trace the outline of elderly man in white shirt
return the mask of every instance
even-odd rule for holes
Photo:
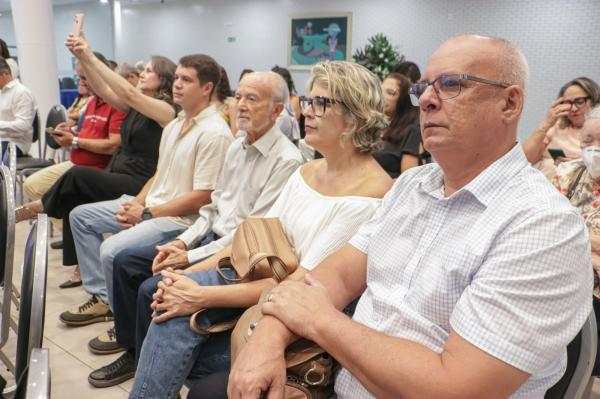
[[[338,398],[540,398],[563,375],[566,364],[566,346],[576,335],[591,311],[592,277],[590,246],[584,225],[576,210],[528,163],[516,138],[518,121],[522,111],[528,68],[522,53],[503,39],[468,35],[452,38],[433,54],[420,82],[410,90],[418,100],[424,146],[439,163],[413,169],[400,177],[386,197],[380,210],[347,245],[321,263],[303,282],[285,282],[273,289],[251,338],[236,360],[229,378],[228,398],[258,398],[268,390],[269,397],[280,398],[286,381],[283,357],[286,346],[300,336],[313,340],[338,360],[343,368],[336,378],[335,388]],[[339,310],[362,294],[352,320]]]
[[[132,247],[115,256],[111,298],[114,310],[116,337],[119,346],[132,354],[138,353],[151,318],[148,313],[152,309],[136,307],[140,284],[159,270],[167,267],[180,268],[218,252],[231,243],[234,230],[247,216],[261,217],[270,209],[290,176],[302,164],[302,157],[299,151],[283,134],[276,124],[276,119],[281,112],[287,87],[280,76],[272,72],[259,72],[246,75],[239,84],[237,92],[237,126],[246,133],[234,141],[227,152],[223,171],[211,196],[212,202],[202,207],[195,223],[184,232],[172,236],[173,241],[157,248],[154,244]],[[121,381],[133,377],[121,363],[116,362],[91,373],[91,378],[99,379],[101,375],[108,376],[103,380]],[[155,284],[147,295],[151,297],[155,290]],[[94,347],[98,347],[97,343],[91,343]]]
[[[8,142],[14,142],[17,148],[17,155],[20,156],[28,153],[32,142],[33,130],[33,121],[35,117],[36,109],[35,100],[33,95],[29,89],[13,77],[11,69],[6,60],[0,57],[0,141],[2,141],[2,155],[4,154]]]

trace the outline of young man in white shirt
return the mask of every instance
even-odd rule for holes
[[[17,149],[17,156],[21,156],[28,153],[32,142],[33,130],[33,121],[35,117],[36,109],[35,100],[33,95],[29,89],[13,77],[10,67],[6,60],[0,57],[0,139],[2,142],[2,158],[9,142],[14,142]]]

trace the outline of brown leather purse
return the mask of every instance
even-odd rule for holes
[[[231,257],[226,257],[219,260],[217,270],[226,281],[245,282],[268,278],[275,278],[279,283],[297,269],[299,262],[278,218],[247,218],[237,229],[233,238]],[[236,272],[239,278],[231,279],[224,275],[220,269],[224,267],[232,267]]]
[[[301,339],[287,347],[285,357],[287,372],[287,378],[284,395],[284,399],[329,399],[333,394],[333,378],[335,362],[323,349],[313,342],[305,339]],[[238,355],[249,339],[256,325],[262,316],[261,306],[267,296],[268,290],[262,294],[259,304],[250,308],[240,317],[231,337],[231,364],[233,365]]]
[[[216,269],[223,279],[234,282],[247,282],[265,278],[275,278],[279,283],[298,268],[299,262],[278,218],[247,218],[237,229],[233,238],[231,256],[219,260]],[[206,334],[223,332],[231,329],[237,324],[237,318],[217,322],[206,328],[200,327],[196,321],[196,317],[207,309],[203,309],[192,314],[190,321],[190,327],[196,334]],[[234,268],[238,277],[234,278],[229,277],[224,274],[221,268]]]

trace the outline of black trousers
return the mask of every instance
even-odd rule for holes
[[[71,231],[69,217],[70,212],[79,205],[115,199],[124,194],[137,195],[147,180],[147,177],[137,177],[126,174],[106,172],[83,166],[75,166],[62,175],[42,198],[44,209],[49,216],[63,220],[63,265],[69,266],[78,264],[74,241]]]

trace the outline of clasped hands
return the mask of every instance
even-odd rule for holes
[[[204,307],[202,303],[202,286],[184,274],[182,270],[173,270],[171,267],[161,272],[162,279],[158,284],[158,289],[153,295],[153,301],[150,306],[154,310],[153,321],[157,323],[161,323],[174,317],[190,315]]]
[[[141,222],[142,220],[142,213],[145,206],[136,200],[134,198],[131,202],[127,202],[123,203],[121,209],[116,212],[116,218],[120,225],[125,228],[129,228]]]
[[[277,335],[279,330],[272,334],[270,329],[261,329],[260,321],[254,334],[238,356],[230,374],[228,389],[228,397],[238,399],[257,399],[265,397],[269,399],[278,399],[283,398],[286,377],[284,354],[286,342]],[[320,327],[331,322],[333,314],[338,313],[329,296],[326,288],[310,274],[306,274],[303,281],[286,281],[272,289],[262,307],[263,314],[275,317],[289,329],[293,334],[318,342]]]

